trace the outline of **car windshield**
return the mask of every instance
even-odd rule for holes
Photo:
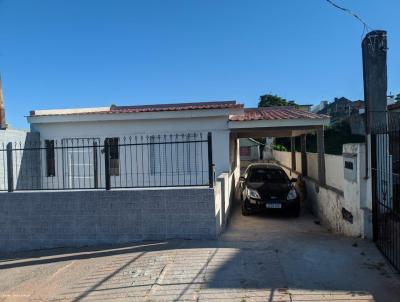
[[[251,182],[259,182],[278,183],[286,183],[288,182],[288,178],[284,171],[279,169],[254,168],[250,170],[248,181]]]

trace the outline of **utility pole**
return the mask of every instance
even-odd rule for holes
[[[383,127],[386,127],[387,93],[387,35],[386,31],[380,30],[376,30],[368,33],[365,37],[362,42],[363,67],[364,87],[364,97],[366,104],[366,133],[369,134],[375,129]]]
[[[363,74],[364,84],[365,116],[365,125],[367,146],[365,178],[369,178],[369,153],[373,147],[371,143],[371,134],[373,131],[383,127],[386,128],[387,114],[386,115],[387,105],[387,32],[383,30],[376,30],[368,33],[362,41]]]

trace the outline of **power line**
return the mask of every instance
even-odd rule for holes
[[[342,7],[330,0],[326,0],[327,2],[336,8],[345,12],[349,14],[355,18],[363,24],[364,28],[364,29],[363,36],[366,28],[369,32],[370,31],[372,30],[370,26],[358,15],[349,9]]]

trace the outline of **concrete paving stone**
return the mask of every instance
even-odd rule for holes
[[[11,256],[0,256],[0,301],[16,301],[3,295],[26,295],[17,301],[82,301],[247,301],[292,301],[324,301],[397,302],[400,295],[400,278],[393,272],[372,243],[358,239],[346,238],[332,234],[314,223],[312,215],[304,214],[297,219],[271,215],[255,215],[248,217],[241,216],[239,209],[235,208],[227,229],[218,240],[175,240],[164,242],[144,242],[118,247],[85,248],[72,253],[62,249],[20,254]],[[352,247],[355,239],[358,247]]]

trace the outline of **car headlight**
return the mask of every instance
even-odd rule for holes
[[[258,192],[257,191],[252,189],[248,189],[248,194],[250,198],[257,199],[261,199],[261,198]]]
[[[295,189],[293,188],[288,192],[287,199],[288,200],[292,200],[296,198],[297,198],[297,193]]]

